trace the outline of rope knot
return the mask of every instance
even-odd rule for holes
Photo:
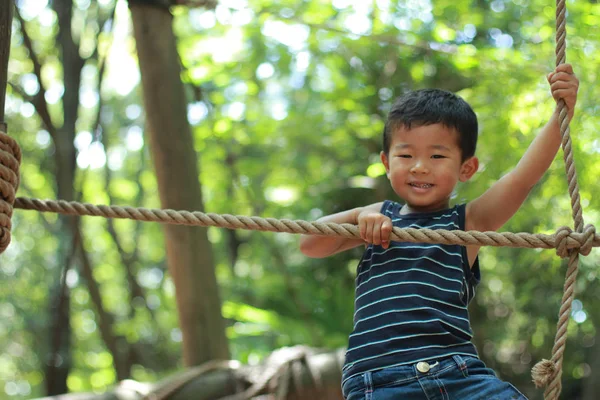
[[[0,130],[0,254],[7,248],[11,238],[10,231],[12,224],[11,219],[17,190],[19,183],[19,170],[21,159],[21,151],[16,141],[5,133]]]
[[[572,232],[571,227],[563,226],[558,228],[555,234],[556,239],[555,243],[556,247],[556,252],[559,257],[564,258],[568,257],[571,251],[568,247],[568,240]]]
[[[590,253],[592,249],[596,231],[595,226],[590,224],[586,225],[582,234],[582,239],[580,243],[581,245],[579,251],[582,255],[586,256]]]
[[[579,253],[585,256],[589,255],[594,245],[596,231],[595,226],[588,224],[581,233],[574,233],[570,228],[565,226],[558,228],[555,234],[555,242],[557,253],[562,258],[568,257],[574,249],[569,249],[568,246],[569,240],[578,242],[580,246],[577,250]]]
[[[533,366],[532,371],[532,376],[534,384],[538,388],[545,387],[554,376],[556,372],[556,364],[550,360],[544,359]]]

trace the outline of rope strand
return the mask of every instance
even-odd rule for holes
[[[19,197],[14,204],[14,208],[81,216],[96,216],[108,218],[116,218],[184,225],[265,231],[312,235],[333,236],[360,239],[360,234],[357,225],[302,221],[296,220],[240,216],[234,215],[172,210],[168,209],[154,209],[87,204],[87,203],[35,199]],[[600,235],[596,234],[594,226],[589,225],[582,233],[572,232],[568,227],[561,227],[553,235],[526,233],[465,231],[436,229],[394,228],[390,239],[394,241],[428,243],[529,248],[556,249],[560,256],[566,257],[570,249],[577,249],[584,254],[589,254],[591,247],[600,247]]]
[[[578,271],[579,257],[580,252],[577,248],[570,250],[568,266],[565,279],[564,290],[559,313],[559,317],[551,361],[543,360],[532,368],[532,377],[537,387],[544,386],[549,382],[544,393],[544,399],[549,400],[557,400],[561,391],[562,362],[566,344],[567,330],[574,298],[574,288]],[[567,108],[565,102],[561,98],[558,102],[560,129],[562,140],[561,145],[563,150],[568,188],[571,200],[572,216],[574,223],[575,231],[581,233],[584,229],[584,225],[576,170],[573,155]],[[556,66],[566,62],[566,0],[556,0]],[[549,363],[554,363],[550,368]]]

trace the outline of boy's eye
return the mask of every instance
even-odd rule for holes
[[[411,158],[412,156],[408,154],[400,154],[398,155],[397,156],[397,157],[404,158]]]
[[[445,156],[441,155],[432,155],[432,158],[435,159],[439,159],[446,158]]]

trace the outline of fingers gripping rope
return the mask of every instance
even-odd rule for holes
[[[0,130],[0,254],[9,246],[11,238],[11,219],[17,190],[19,183],[19,170],[21,159],[21,151],[16,141]]]

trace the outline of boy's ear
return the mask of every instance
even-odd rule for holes
[[[473,156],[463,162],[461,166],[459,179],[461,182],[465,182],[471,178],[477,171],[479,166],[479,162],[477,157]]]
[[[389,179],[389,170],[390,172],[389,164],[389,160],[387,154],[383,151],[381,151],[380,154],[381,160],[385,168],[386,172],[386,174],[388,177]]]

